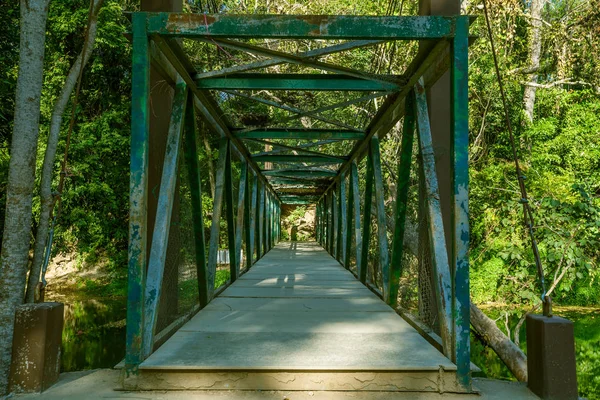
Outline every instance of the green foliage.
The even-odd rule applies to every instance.
[[[217,270],[215,277],[215,288],[219,288],[220,287],[224,284],[229,281],[230,277],[230,270],[228,269]]]

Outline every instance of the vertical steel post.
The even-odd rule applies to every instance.
[[[240,179],[239,184],[236,222],[235,237],[235,243],[236,263],[235,267],[236,271],[236,280],[239,276],[242,262],[242,241],[246,231],[244,222],[247,213],[246,206],[247,168],[247,161],[241,159]]]
[[[370,147],[373,172],[373,176],[375,196],[375,201],[377,212],[378,250],[379,248],[379,264],[382,277],[383,298],[386,303],[390,304],[389,281],[390,277],[389,270],[389,250],[387,234],[387,225],[385,209],[383,181],[381,166],[379,140],[377,134],[372,138]]]
[[[397,176],[395,220],[393,241],[392,258],[390,266],[390,306],[396,307],[399,288],[399,282],[402,272],[403,243],[405,228],[408,194],[410,179],[415,121],[414,98],[414,93],[410,92],[405,101],[405,109],[401,147],[401,157],[398,166]]]
[[[353,192],[353,185],[352,180],[351,173],[348,173],[348,180],[349,184],[347,198],[347,205],[345,215],[345,224],[344,228],[345,232],[344,255],[344,264],[343,264],[346,269],[350,269],[351,257],[351,252],[353,232],[353,213],[354,209]],[[341,178],[345,181],[345,177]]]
[[[339,188],[339,193],[338,222],[338,236],[337,249],[336,253],[338,261],[343,264],[344,263],[346,238],[346,199],[345,180],[342,175],[340,179]]]
[[[253,233],[252,229],[251,218],[253,217],[251,201],[250,184],[250,179],[252,174],[250,169],[246,168],[246,176],[244,194],[244,236],[246,256],[246,269],[250,269],[253,263]]]
[[[208,290],[207,271],[205,247],[204,218],[202,203],[202,194],[197,142],[196,122],[194,108],[194,96],[192,92],[188,91],[185,119],[184,144],[185,153],[191,196],[192,214],[194,229],[194,235],[196,266],[200,307],[204,307],[209,303]]]
[[[208,266],[208,277],[209,301],[213,298],[214,293],[215,277],[218,259],[220,228],[220,222],[223,205],[225,184],[225,180],[229,143],[228,138],[221,138],[220,143],[216,174],[215,194],[213,202],[213,208],[209,243]]]
[[[253,244],[256,255],[256,261],[260,260],[261,254],[260,227],[260,194],[261,192],[260,187],[261,183],[257,173],[254,183],[255,183],[255,190],[253,187],[253,202],[254,222],[253,222],[255,237]]]
[[[235,207],[233,199],[233,190],[231,152],[231,143],[229,139],[227,139],[227,152],[225,168],[225,187],[224,185],[226,208],[226,215],[228,238],[228,245],[230,265],[230,279],[232,283],[237,279],[237,268],[238,263],[237,261],[236,246],[235,211]]]
[[[330,255],[335,258],[335,253],[336,233],[337,235],[336,229],[337,225],[336,220],[336,196],[335,189],[332,189],[331,192],[330,206],[331,218],[330,226],[331,230],[331,238],[329,250]]]
[[[266,222],[265,224],[266,216],[266,189],[265,184],[261,185],[260,209],[260,220],[259,218],[260,225],[261,249],[261,257],[267,253],[266,232]]]
[[[369,145],[369,149],[367,159],[367,166],[366,179],[365,196],[363,217],[362,230],[363,230],[362,237],[361,262],[359,271],[359,279],[363,284],[367,282],[368,259],[370,239],[371,223],[371,213],[373,185],[373,173],[374,175],[373,167],[371,145],[372,147],[372,141]]]
[[[360,198],[358,176],[357,164],[354,160],[350,166],[350,173],[349,177],[351,184],[351,193],[348,195],[352,197],[354,218],[354,227],[350,226],[350,229],[354,228],[355,248],[355,256],[357,272],[361,270],[361,264],[362,258],[361,254],[362,250],[361,218],[360,211]]]
[[[469,27],[468,16],[461,16],[456,19],[455,35],[452,45],[452,61],[451,65],[452,85],[452,176],[453,185],[452,242],[453,286],[454,344],[454,361],[457,366],[457,376],[459,383],[469,390],[471,386],[470,359],[470,325],[469,244],[469,234],[468,186],[469,182],[468,139],[468,32]]]
[[[144,289],[146,276],[148,235],[147,229],[148,175],[149,124],[150,72],[149,45],[146,30],[146,13],[134,13],[132,23],[133,46],[132,61],[132,92],[130,170],[130,203],[129,226],[128,267],[128,288],[126,342],[126,373],[137,373],[137,366],[142,362],[143,332],[143,315]]]

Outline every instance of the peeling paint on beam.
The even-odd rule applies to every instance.
[[[275,129],[266,129],[243,132],[237,132],[234,129],[232,132],[235,137],[242,139],[291,139],[310,140],[317,139],[340,140],[360,140],[365,137],[365,133],[349,130],[321,129],[315,129],[311,130],[287,128]]]
[[[305,58],[318,58],[327,55],[359,48],[384,43],[386,42],[382,40],[359,40],[357,41],[352,41],[299,53],[295,56]],[[223,76],[229,74],[264,68],[281,64],[285,64],[284,60],[268,59],[251,63],[223,68],[219,70],[211,71],[200,73],[195,76],[196,79],[211,77]]]
[[[323,91],[397,91],[401,89],[400,85],[390,82],[385,82],[362,79],[340,74],[274,74],[252,73],[246,73],[242,74],[232,74],[225,77],[207,78],[197,80],[197,88],[204,90],[298,90]]]
[[[454,18],[438,16],[404,16],[400,17],[354,16],[303,15],[234,15],[212,14],[162,13],[148,13],[148,32],[175,37],[194,37],[263,38],[312,39],[380,39],[403,40],[433,39],[453,36]]]
[[[258,162],[274,162],[311,163],[334,164],[340,164],[344,162],[347,158],[346,157],[330,156],[302,155],[265,155],[261,156],[252,156],[253,161]]]
[[[337,175],[337,171],[322,169],[278,169],[276,170],[265,170],[261,172],[266,176],[274,176],[297,177],[304,177],[308,178],[319,177],[333,177]]]

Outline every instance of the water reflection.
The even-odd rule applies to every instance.
[[[65,309],[61,363],[61,371],[65,372],[89,369],[113,367],[124,358],[125,350],[125,328],[126,306],[124,300],[101,299],[101,300],[65,301]]]

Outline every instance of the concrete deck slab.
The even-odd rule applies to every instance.
[[[183,327],[179,331],[196,332],[252,332],[295,333],[335,333],[342,335],[349,333],[397,333],[403,335],[402,340],[406,342],[410,341],[414,335],[418,336],[413,328],[387,311],[378,312],[319,311],[309,310],[308,312],[296,311],[281,312],[277,311],[268,312],[248,311],[205,311],[198,314]]]
[[[330,298],[376,297],[370,290],[365,287],[353,288],[352,289],[335,287],[325,288],[318,288],[296,285],[292,287],[245,287],[232,285],[221,294],[221,297],[251,297],[264,298],[273,297],[277,298],[286,297]]]
[[[239,280],[235,282],[188,322],[140,366],[141,377],[125,383],[125,388],[187,390],[218,388],[255,389],[270,390],[274,389],[451,391],[458,390],[454,380],[455,365],[434,348],[388,306],[363,285],[356,281],[352,275],[315,243],[295,246],[280,244],[260,260]]]
[[[234,283],[235,287],[300,287],[323,288],[357,288],[361,289],[365,286],[355,279],[353,280],[325,280],[327,279],[320,280],[314,277],[310,279],[276,279],[272,278],[268,279],[257,279],[253,280],[251,279],[239,280]]]
[[[125,399],[165,400],[280,400],[284,399],[295,400],[503,400],[507,399],[516,400],[537,400],[538,398],[529,391],[525,385],[515,382],[475,378],[474,383],[480,390],[479,394],[431,393],[373,391],[325,391],[243,391],[221,390],[187,391],[157,391],[133,392],[114,390],[120,386],[119,380],[120,372],[116,370],[99,370],[83,375],[78,372],[61,374],[58,384],[41,394],[23,394],[13,397],[22,400],[62,400],[66,399],[79,400]]]
[[[431,346],[418,336],[404,337],[398,334],[361,333],[259,332],[201,332],[180,330],[160,349],[140,365],[140,369],[237,370],[259,370],[308,371],[326,370],[347,371],[365,370],[369,371],[382,370],[386,371],[429,370],[437,371],[441,366],[446,370],[454,370],[455,366],[438,351],[431,352]]]
[[[377,298],[369,297],[361,297],[341,299],[337,298],[314,299],[308,298],[304,299],[286,298],[225,298],[217,297],[204,308],[204,311],[229,311],[233,310],[244,311],[263,311],[268,312],[272,311],[287,312],[301,311],[305,312],[318,311],[342,311],[353,310],[357,312],[395,312]]]
[[[310,276],[304,273],[282,274],[271,274],[263,273],[259,271],[252,270],[241,276],[238,280],[242,281],[245,280],[255,280],[268,279],[288,281],[318,280],[321,279],[329,281],[356,281],[356,278],[351,274],[341,274],[336,272],[330,273],[323,273],[317,274],[311,273]]]

